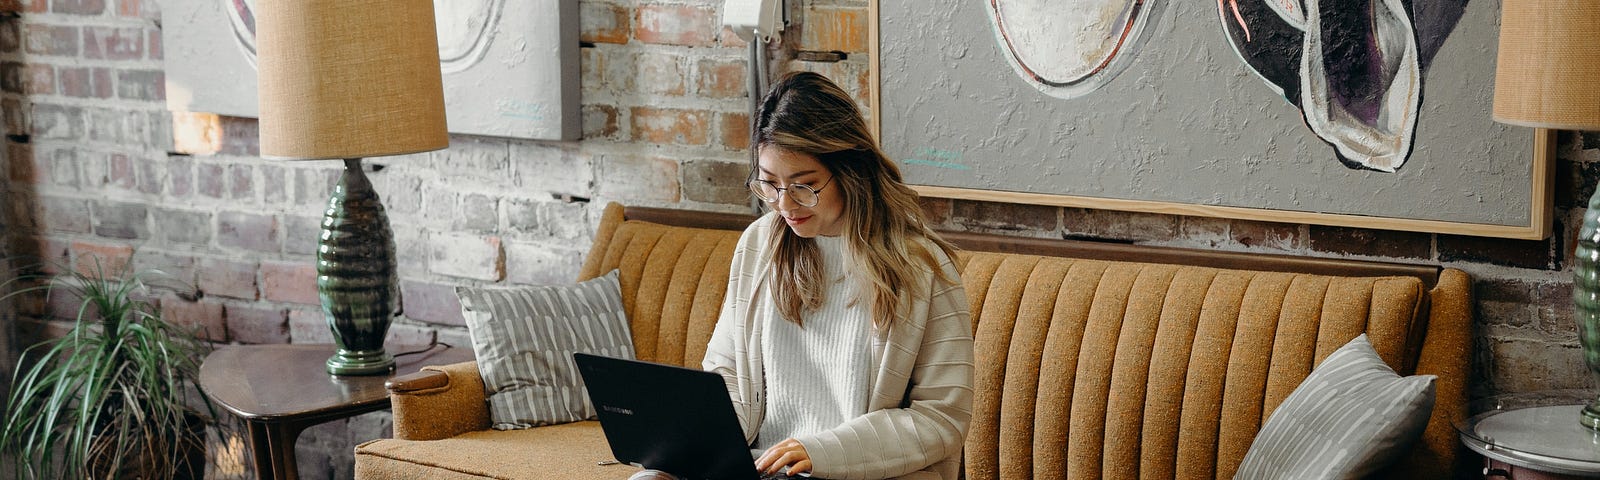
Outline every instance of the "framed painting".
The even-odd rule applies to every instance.
[[[1554,132],[1501,125],[1491,119],[1499,3],[1458,0],[1220,0],[1216,3],[1163,0],[875,0],[870,3],[873,120],[886,153],[899,161],[908,180],[925,196],[1225,218],[1539,240],[1550,235]]]
[[[434,0],[448,128],[451,133],[525,139],[574,140],[580,135],[577,0]],[[259,0],[167,0],[162,3],[168,106],[173,111],[203,112],[242,117],[258,116],[255,61],[254,6]]]

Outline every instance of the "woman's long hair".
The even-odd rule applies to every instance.
[[[786,74],[767,92],[753,120],[751,145],[758,150],[772,148],[813,156],[834,175],[830,187],[842,194],[845,253],[852,272],[866,286],[854,301],[871,300],[875,326],[886,330],[902,312],[898,311],[902,295],[931,295],[920,285],[912,285],[921,271],[930,270],[948,280],[935,257],[918,239],[926,239],[954,260],[955,248],[929,227],[915,191],[903,183],[899,168],[879,149],[854,101],[840,88],[821,75],[807,71]],[[800,325],[802,312],[813,311],[821,306],[826,288],[820,252],[813,240],[800,237],[775,216],[771,230],[773,276],[770,281],[780,315]],[[752,178],[759,169],[759,154],[752,159]]]

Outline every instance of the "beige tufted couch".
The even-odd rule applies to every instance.
[[[959,257],[973,316],[978,366],[975,413],[964,456],[966,478],[1231,478],[1264,420],[1324,356],[1364,331],[1386,362],[1403,374],[1437,374],[1437,404],[1423,439],[1385,477],[1414,479],[1451,477],[1459,453],[1449,422],[1464,415],[1472,321],[1469,277],[1458,269],[965,234],[946,236],[969,251]],[[596,421],[515,431],[490,431],[482,383],[471,362],[439,367],[393,382],[394,438],[366,442],[355,449],[357,479],[623,479],[637,469],[623,465],[599,465],[612,457]],[[639,358],[697,368],[719,311],[734,243],[749,217],[612,206],[608,206],[580,276],[586,279],[618,267]]]

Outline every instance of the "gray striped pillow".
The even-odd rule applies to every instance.
[[[1433,375],[1399,376],[1381,360],[1364,333],[1325,358],[1271,415],[1255,438],[1234,479],[1339,479],[1365,477],[1398,459],[1420,436],[1430,417],[1435,397]]]
[[[616,357],[635,358],[628,323],[623,307],[617,270],[606,275],[570,286],[542,286],[507,288],[456,287],[480,371],[485,384],[493,429],[506,430],[564,423],[596,418],[572,358],[574,351]]]

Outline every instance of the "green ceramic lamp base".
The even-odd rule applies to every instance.
[[[393,238],[383,206],[362,170],[359,159],[345,160],[346,168],[330,199],[323,221],[317,259],[317,286],[324,313],[338,348],[337,353],[327,361],[327,372],[337,375],[380,375],[392,370],[395,361],[384,350],[384,342],[394,311],[397,288]]]
[[[1574,276],[1573,291],[1578,335],[1588,369],[1594,374],[1600,374],[1600,192],[1591,197],[1583,219],[1574,252]],[[1596,399],[1583,409],[1579,422],[1591,429],[1600,430],[1600,399]]]

